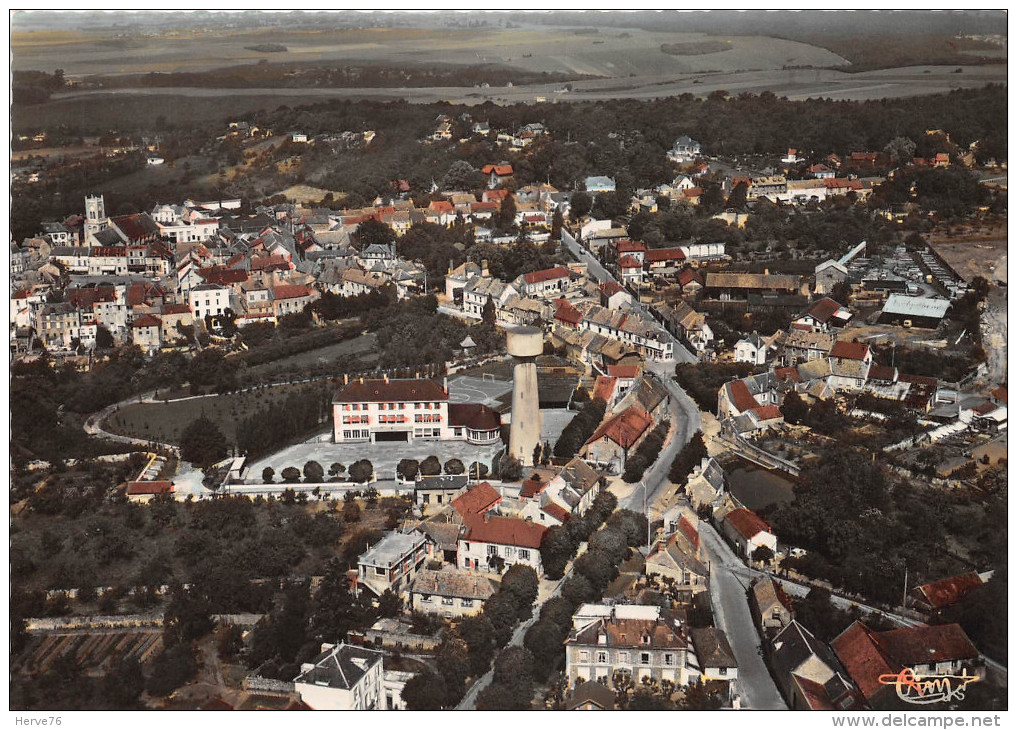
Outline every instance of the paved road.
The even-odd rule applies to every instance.
[[[782,710],[787,708],[762,660],[760,639],[750,612],[746,592],[754,571],[748,570],[709,524],[700,521],[699,529],[703,547],[710,562],[710,596],[716,623],[726,633],[738,663],[738,689],[744,707],[756,710]]]
[[[673,363],[649,363],[648,368],[665,386],[671,395],[670,412],[671,427],[670,437],[663,447],[657,461],[646,471],[643,481],[646,487],[634,489],[631,494],[619,500],[619,508],[625,508],[640,512],[644,512],[644,489],[646,490],[645,501],[648,507],[653,505],[670,483],[668,472],[673,461],[679,450],[685,446],[697,430],[701,430],[702,424],[700,411],[688,395],[677,385],[672,376]]]

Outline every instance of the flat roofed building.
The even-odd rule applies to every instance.
[[[408,533],[390,532],[376,544],[361,555],[358,561],[358,581],[377,595],[389,589],[397,593],[407,588],[425,562],[427,555],[427,538],[421,533],[415,530]]]

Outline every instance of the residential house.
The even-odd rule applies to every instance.
[[[322,652],[310,662],[301,665],[301,672],[294,680],[294,688],[303,703],[315,710],[387,710],[384,682],[383,652],[342,643],[338,645],[322,644]]]
[[[617,474],[624,470],[627,457],[653,428],[653,417],[640,407],[632,406],[608,418],[597,430],[584,445],[580,453],[586,459],[613,469]]]
[[[671,161],[680,164],[692,162],[702,153],[702,145],[687,135],[681,135],[676,140],[671,149],[667,154],[667,158]]]
[[[466,524],[466,528],[459,541],[458,567],[465,570],[482,570],[500,572],[502,568],[517,564],[530,565],[540,576],[542,572],[540,549],[541,540],[547,528],[529,521],[508,517],[484,515],[469,518]]]
[[[691,668],[689,640],[679,618],[658,606],[584,604],[573,617],[573,627],[566,641],[565,679],[569,687],[573,687],[582,682],[595,681],[610,687],[616,673],[628,675],[635,686],[639,686],[643,678],[671,682],[678,686],[685,686],[699,675]]]
[[[581,682],[577,684],[568,697],[566,704],[566,710],[573,711],[609,711],[615,709],[616,696],[614,690],[609,688],[605,683],[593,681],[591,682]]]
[[[158,352],[161,347],[162,320],[153,315],[147,314],[135,319],[131,324],[131,332],[132,342],[149,355]]]
[[[408,533],[395,531],[387,533],[382,539],[359,557],[358,564],[358,585],[367,588],[378,597],[387,590],[399,593],[406,590],[426,561],[427,553],[427,540],[423,533],[414,530]]]
[[[419,475],[414,485],[414,503],[425,510],[432,506],[443,508],[451,503],[453,499],[463,493],[469,481],[469,477],[465,475],[439,475],[427,476]]]
[[[735,344],[734,351],[734,361],[739,362],[748,363],[755,366],[764,365],[767,361],[770,348],[767,342],[754,331],[752,334],[744,337]]]
[[[497,590],[497,583],[485,575],[445,568],[441,570],[420,570],[409,589],[409,607],[412,611],[440,616],[446,618],[458,618],[475,615],[483,609],[484,604]]]
[[[708,590],[710,572],[702,553],[698,529],[687,516],[683,515],[678,522],[676,530],[667,539],[657,541],[646,559],[645,570],[647,576],[659,576],[673,580],[672,586],[684,599],[689,600],[697,594]]]
[[[863,698],[832,651],[796,621],[792,619],[766,646],[770,667],[785,700],[792,710],[836,710],[841,711],[866,709]]]
[[[488,176],[488,189],[496,189],[511,179],[514,174],[513,165],[506,163],[500,164],[492,164],[486,165],[481,169],[482,174]]]
[[[134,481],[128,482],[125,491],[125,495],[129,501],[144,504],[164,495],[172,495],[175,490],[173,482],[165,480],[159,480],[155,481]]]
[[[754,615],[762,632],[767,633],[775,630],[779,631],[788,625],[794,618],[794,613],[791,601],[779,583],[772,576],[763,576],[755,580],[751,586],[752,606]]]
[[[853,315],[851,311],[828,297],[823,297],[815,302],[804,312],[794,319],[792,325],[793,329],[815,332],[829,332],[833,329],[841,329],[849,323]]]
[[[725,493],[725,472],[718,462],[712,457],[704,457],[700,464],[695,467],[689,476],[685,491],[693,508],[697,509],[704,505],[711,505]]]
[[[531,296],[545,296],[549,293],[559,293],[565,291],[571,283],[571,274],[564,266],[559,266],[548,269],[526,273],[517,278],[513,283],[517,291],[524,295]]]
[[[483,266],[469,260],[454,269],[450,260],[449,269],[445,276],[445,295],[451,301],[456,302],[461,300],[463,290],[467,283],[475,277],[479,276],[486,278],[490,277],[485,261]]]
[[[599,284],[600,298],[600,305],[610,309],[620,309],[625,307],[633,302],[633,296],[617,282],[612,280]]]
[[[751,510],[742,508],[731,511],[725,516],[722,526],[723,532],[735,545],[738,553],[744,558],[752,559],[753,554],[759,547],[766,547],[775,555],[777,551],[777,540],[769,525]]]
[[[913,589],[910,599],[916,609],[930,614],[937,613],[955,604],[979,588],[984,584],[981,575],[973,570],[966,573],[949,577],[935,582],[923,584]]]
[[[307,285],[292,284],[294,285],[277,285],[272,291],[273,313],[275,317],[279,318],[289,314],[297,314],[303,311],[307,305],[318,299],[318,292]]]
[[[732,648],[724,631],[713,627],[705,628],[694,628],[690,630],[693,653],[690,657],[693,661],[693,668],[698,668],[701,681],[719,681],[732,682],[738,679],[738,664]]]
[[[672,334],[679,338],[695,352],[700,355],[706,352],[714,340],[714,334],[706,320],[706,315],[697,311],[684,300],[672,306],[666,304],[657,306],[656,310],[660,315],[666,329]]]
[[[844,282],[848,276],[848,271],[846,265],[837,261],[831,259],[818,264],[815,268],[815,292],[821,294],[831,292],[834,286],[838,283]]]
[[[178,327],[193,325],[193,318],[189,306],[185,304],[165,304],[161,309],[159,317],[162,324],[161,340],[165,343],[171,343],[182,337]]]
[[[903,669],[909,669],[916,678],[931,679],[945,675],[956,676],[964,674],[985,678],[985,667],[978,651],[959,624],[922,625],[885,631],[875,631],[860,621],[856,621],[831,642],[831,647],[870,707],[877,710],[900,710],[914,707],[899,698],[894,684],[881,681],[883,675],[897,676]]]
[[[606,176],[593,176],[585,178],[585,191],[595,194],[600,193],[613,193],[616,189],[616,183],[614,179]]]
[[[201,320],[207,316],[217,316],[223,314],[227,309],[231,309],[231,291],[228,287],[217,284],[203,284],[193,288],[189,292],[189,306],[196,320]]]

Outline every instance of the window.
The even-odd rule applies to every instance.
[[[601,664],[607,664],[607,653],[602,651],[597,653],[597,662]]]
[[[430,495],[428,494],[423,494],[422,496],[422,500],[423,504],[427,505],[430,504]],[[440,501],[440,496],[439,499]]]
[[[450,606],[454,605],[454,599],[450,597],[443,597],[442,600],[442,605],[446,606]]]
[[[664,654],[664,664],[667,666],[672,666],[673,664],[673,655],[668,653],[669,654]]]
[[[727,672],[727,668],[725,667],[722,667],[718,668],[718,674],[722,676],[726,676]]]
[[[513,558],[515,551],[513,547],[506,546],[504,549],[504,558]]]
[[[587,650],[580,650],[579,653],[579,660],[583,662],[588,662],[590,658],[590,652]]]
[[[497,545],[487,545],[487,554],[493,556],[498,556],[498,549]]]
[[[640,654],[640,663],[643,665],[648,665],[650,662],[650,654],[645,652]]]
[[[530,551],[527,549],[518,549],[518,556],[520,560],[524,560],[528,561],[530,558]]]
[[[420,599],[421,602],[429,603],[433,600],[432,599],[431,595],[425,594],[421,594]]]
[[[461,607],[468,608],[473,607],[474,603],[474,599],[462,598],[461,601]]]
[[[630,660],[630,653],[626,651],[622,651],[624,652],[619,652],[618,660],[622,663],[628,663]]]
[[[386,573],[386,569],[382,567],[375,567],[376,574],[379,575],[385,575]]]

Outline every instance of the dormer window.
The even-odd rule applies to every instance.
[[[598,636],[598,644],[601,645],[606,645],[607,643],[607,637],[606,633],[600,633]]]
[[[650,643],[650,639],[649,635],[644,635],[642,638],[642,644],[645,645],[649,645]]]

